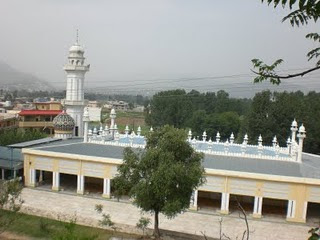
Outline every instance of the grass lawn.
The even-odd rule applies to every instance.
[[[128,238],[137,238],[137,236],[127,235],[129,234],[114,233],[110,231],[102,229],[83,226],[68,222],[59,221],[20,213],[14,214],[11,212],[3,210],[0,210],[0,225],[3,219],[8,219],[13,218],[15,219],[11,225],[5,230],[19,235],[28,236],[33,238],[48,239],[54,239],[65,240],[69,239],[90,240],[94,239],[101,240],[103,239],[106,240],[113,236]],[[73,237],[72,239],[71,234]],[[1,240],[1,234],[0,237]]]

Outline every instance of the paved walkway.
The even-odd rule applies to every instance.
[[[104,212],[110,215],[112,221],[116,223],[120,230],[128,232],[133,232],[137,231],[135,226],[142,214],[140,210],[131,204],[113,201],[59,193],[34,189],[25,188],[22,193],[22,197],[25,202],[22,211],[27,213],[56,219],[58,217],[67,219],[76,215],[78,223],[90,226],[97,226],[101,216],[95,212],[94,208],[96,204],[102,204],[104,207]],[[180,232],[202,235],[201,232],[205,232],[207,236],[219,238],[219,222],[220,216],[202,213],[188,211],[171,220],[161,216],[160,219],[160,228]],[[263,220],[256,220],[250,219],[249,224],[251,232],[250,240],[306,240],[308,237],[308,231],[311,227],[301,224],[291,224],[284,222],[275,222]],[[245,221],[236,217],[223,217],[222,230],[227,236],[233,239],[240,237],[245,229]],[[151,216],[144,214],[144,216],[152,218]]]

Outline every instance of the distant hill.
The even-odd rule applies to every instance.
[[[0,89],[9,90],[17,90],[38,91],[45,91],[54,90],[54,87],[47,82],[31,74],[21,72],[13,68],[7,64],[3,62],[0,62]]]

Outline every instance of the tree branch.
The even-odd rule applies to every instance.
[[[244,240],[245,235],[248,237],[245,239],[249,240],[249,226],[246,213],[245,211],[238,200],[236,199],[238,206],[238,207],[244,216],[244,218],[246,225],[247,230],[245,231],[244,232],[242,238],[242,240]]]
[[[287,79],[296,77],[301,76],[301,77],[304,76],[304,75],[309,73],[320,69],[320,66],[319,66],[312,68],[302,72],[294,74],[289,74],[284,76],[280,75],[272,74],[266,74],[257,72],[253,70],[250,70],[257,75],[267,78],[272,78],[283,79]]]

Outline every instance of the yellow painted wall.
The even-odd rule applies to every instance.
[[[290,177],[264,175],[266,176],[242,173],[220,172],[214,173],[214,170],[210,170],[210,173],[206,172],[206,177],[211,180],[209,181],[198,189],[202,191],[213,192],[222,192],[240,195],[265,197],[277,199],[293,200],[296,201],[295,216],[296,217],[286,220],[294,222],[305,222],[304,213],[305,215],[305,204],[309,201],[310,196],[317,200],[318,193],[320,195],[320,181],[311,179],[312,184],[303,178],[297,178],[293,181]],[[42,152],[41,155],[24,153],[24,169],[25,185],[30,187],[29,180],[29,168],[35,168],[35,158],[40,157],[53,161],[53,166],[52,171],[63,173],[59,167],[59,161],[61,160],[74,161],[77,166],[77,174],[84,175],[84,165],[98,163],[99,165],[104,164],[103,173],[101,178],[107,178],[111,179],[114,175],[115,169],[121,163],[114,162],[93,157],[80,157],[74,154],[74,158],[69,156],[65,158],[56,156],[52,157],[53,153],[51,153],[45,156]],[[274,197],[270,197],[270,191],[274,188]],[[220,186],[216,188],[212,187],[216,184]],[[320,203],[320,196],[318,202]]]
[[[62,107],[61,103],[57,102],[53,102],[51,103],[35,103],[36,109],[39,110],[61,110],[62,108]]]

